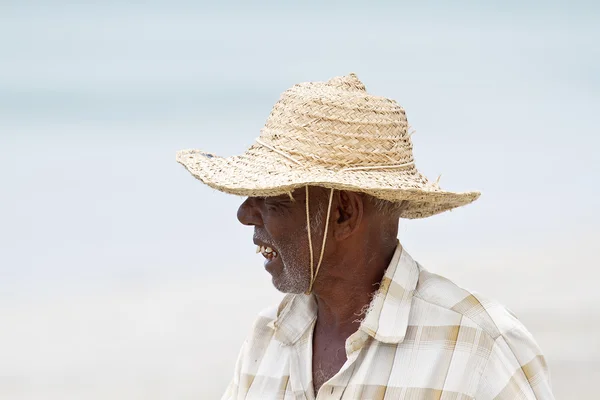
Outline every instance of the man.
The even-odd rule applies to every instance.
[[[202,182],[223,192],[248,196],[237,211],[240,222],[254,228],[254,243],[265,258],[265,267],[277,289],[288,294],[279,305],[260,314],[239,355],[233,379],[223,399],[552,399],[546,362],[531,335],[511,313],[496,303],[458,287],[446,279],[429,272],[411,258],[397,241],[399,218],[424,218],[477,200],[478,192],[458,193],[444,191],[421,175],[415,167],[405,112],[395,101],[370,95],[354,74],[324,82],[297,84],[285,92],[274,107],[259,137],[244,155],[224,159],[196,150],[179,151],[176,159]]]

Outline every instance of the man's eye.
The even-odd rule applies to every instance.
[[[277,204],[270,201],[265,201],[264,203],[267,208],[273,208],[277,206]]]

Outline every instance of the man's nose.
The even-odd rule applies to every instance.
[[[241,204],[238,210],[237,215],[238,220],[243,224],[249,226],[262,226],[263,221],[262,220],[256,198],[249,197]]]

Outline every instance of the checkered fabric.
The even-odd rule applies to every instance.
[[[312,295],[287,295],[279,306],[262,312],[256,321],[252,333],[242,347],[233,378],[222,399],[308,399],[437,399],[441,400],[492,399],[553,399],[546,362],[532,336],[511,312],[497,303],[460,288],[448,280],[427,271],[418,264],[399,245],[366,315],[357,331],[346,340],[347,360],[339,372],[322,386],[315,397],[312,381],[312,333],[316,318],[316,303]]]

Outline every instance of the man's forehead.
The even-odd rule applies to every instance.
[[[264,198],[266,199],[273,200],[293,200],[304,199],[306,196],[306,190],[303,186],[302,188],[297,188],[295,189],[282,194],[272,196],[268,196]]]
[[[265,200],[274,201],[295,201],[300,200],[302,201],[306,199],[306,186],[301,186],[303,187],[296,188],[278,195],[266,196],[261,196],[256,198]],[[321,187],[315,186],[309,186],[309,193],[311,200],[315,198],[323,193],[325,189]]]
[[[281,194],[272,196],[266,196],[261,198],[268,199],[295,199],[293,200],[304,199],[306,196],[306,188],[307,187],[303,186]],[[323,196],[327,195],[331,189],[320,186],[309,186],[309,194],[311,198],[319,196]],[[352,192],[360,195],[364,195],[364,193],[360,192]],[[353,191],[339,190],[341,192],[351,192]]]
[[[267,198],[278,199],[288,199],[297,200],[306,198],[306,187],[304,186],[289,191],[285,193]],[[311,199],[322,195],[330,190],[323,187],[317,186],[309,186],[308,188]]]

